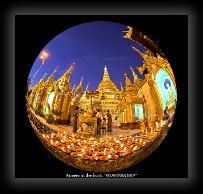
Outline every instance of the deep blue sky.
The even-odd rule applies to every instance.
[[[88,82],[90,82],[89,86],[90,90],[95,90],[102,78],[105,64],[106,65],[112,81],[118,86],[121,81],[124,87],[124,72],[128,74],[129,77],[132,81],[133,79],[129,66],[133,67],[137,74],[141,77],[136,68],[138,66],[142,66],[143,58],[130,47],[133,46],[143,50],[143,47],[133,41],[123,38],[124,30],[127,30],[127,26],[118,23],[99,21],[95,22],[84,23],[68,29],[58,35],[47,44],[42,50],[46,50],[49,54],[49,56],[45,63],[34,79],[32,86],[34,86],[49,69],[47,77],[52,73],[57,66],[60,66],[55,76],[55,80],[62,76],[72,63],[76,63],[71,77],[71,85],[78,84],[82,76],[83,76],[84,89]],[[29,75],[32,78],[34,74],[41,64],[41,60],[38,56],[33,65]]]

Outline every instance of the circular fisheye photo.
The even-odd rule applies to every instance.
[[[44,146],[56,157],[68,165],[75,167],[82,170],[96,172],[111,172],[127,168],[140,162],[152,153],[162,142],[172,124],[176,108],[177,100],[177,92],[174,74],[166,57],[155,43],[147,36],[133,27],[117,23],[105,21],[95,21],[82,24],[69,28],[58,35],[47,44],[39,53],[30,71],[28,79],[26,95],[27,109],[28,116],[32,127],[35,133]]]

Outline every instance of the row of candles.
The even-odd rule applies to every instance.
[[[145,134],[142,134],[142,136],[124,136],[120,135],[119,137],[115,138],[110,137],[107,139],[97,139],[92,137],[88,138],[82,136],[78,134],[67,135],[64,131],[64,133],[55,132],[51,133],[42,133],[42,137],[50,144],[60,150],[66,153],[71,155],[71,156],[83,159],[98,160],[107,160],[116,159],[119,157],[123,157],[137,151],[155,138],[157,134],[166,122],[166,121],[162,120],[159,122],[155,122],[155,125],[152,127],[150,127],[150,131],[145,130]]]
[[[120,135],[119,137],[115,138],[110,137],[107,139],[97,139],[92,137],[88,138],[88,139],[82,136],[76,134],[68,135],[64,132],[65,133],[62,133],[42,134],[43,138],[47,141],[53,146],[62,151],[71,155],[71,156],[83,159],[98,160],[106,160],[117,159],[118,157],[122,157],[134,152],[140,149],[140,148],[144,146],[154,138],[154,136],[134,136],[128,135],[130,136],[124,136]]]

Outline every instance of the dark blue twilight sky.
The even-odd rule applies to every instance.
[[[33,81],[32,87],[39,81],[44,74],[48,71],[47,78],[58,65],[59,67],[54,79],[56,80],[65,73],[72,63],[76,63],[71,77],[71,86],[78,84],[82,76],[83,76],[84,89],[88,82],[90,82],[89,87],[90,90],[95,90],[102,78],[105,64],[106,65],[112,81],[120,88],[119,84],[121,80],[124,87],[124,72],[128,74],[129,77],[132,81],[133,79],[130,69],[131,65],[141,79],[142,77],[136,69],[137,66],[142,66],[143,60],[141,56],[130,47],[133,46],[141,50],[145,50],[142,46],[130,40],[123,38],[124,33],[123,31],[127,30],[127,26],[118,23],[103,21],[97,21],[95,22],[90,22],[81,24],[68,29],[58,35],[47,44],[42,50],[46,50],[49,54],[49,56]],[[40,66],[42,61],[38,56],[33,65],[29,75],[32,79],[36,71]]]

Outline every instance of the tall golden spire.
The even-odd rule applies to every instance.
[[[120,83],[120,90],[123,94],[124,90],[124,89],[121,82]]]
[[[108,73],[107,67],[105,65],[104,69],[103,80],[109,80],[110,78],[109,74]]]
[[[55,84],[56,85],[58,85],[58,87],[61,91],[65,93],[66,92],[70,89],[70,75],[74,67],[74,64],[71,64],[71,65],[67,71],[62,75],[63,76],[59,78]]]
[[[67,70],[63,76],[64,77],[68,78],[69,80],[70,76],[70,75],[74,67],[75,63],[72,63],[68,70]]]
[[[79,84],[75,90],[75,94],[77,95],[81,95],[83,88],[82,84],[83,80],[83,77],[82,77]]]
[[[44,75],[39,81],[36,85],[38,85],[44,83],[45,78],[47,75],[47,71]]]
[[[139,79],[134,70],[130,65],[130,69],[132,73],[134,79],[134,83],[137,83],[135,82],[139,80]]]
[[[59,66],[57,66],[55,70],[53,72],[49,77],[46,82],[46,84],[47,86],[51,84],[53,81],[53,77],[54,79],[55,74],[59,68]]]
[[[143,52],[138,49],[137,48],[132,46],[132,49],[139,53],[144,60],[148,57],[149,53],[150,52]]]
[[[130,79],[128,77],[126,73],[123,75],[125,76],[125,80],[126,86],[128,85],[132,85],[132,83]]]
[[[88,89],[89,85],[89,81],[86,86],[85,93],[89,91],[89,87]]]

